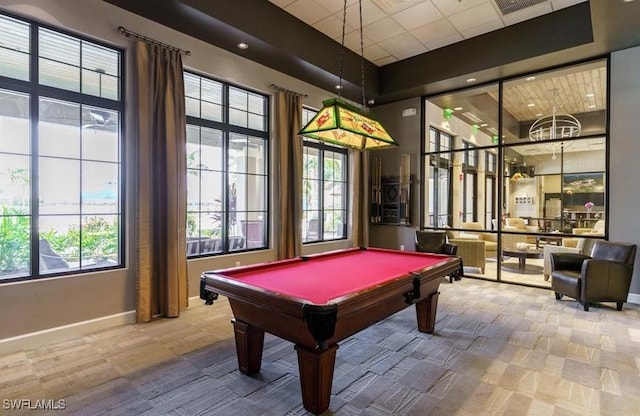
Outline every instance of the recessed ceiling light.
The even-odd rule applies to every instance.
[[[480,124],[480,127],[486,127],[489,125],[486,123],[482,123],[484,124]]]
[[[248,49],[249,45],[247,43],[241,42],[237,44],[237,47],[240,49]]]
[[[530,103],[526,105],[529,107],[535,107],[535,103]]]
[[[593,97],[596,95],[593,93],[589,93],[585,95],[587,96],[585,97]]]
[[[588,108],[596,108],[596,105],[589,105]]]
[[[526,81],[531,81],[537,79],[533,76],[530,76],[526,78]]]
[[[538,113],[537,112],[536,117],[540,117],[544,114],[542,113]]]
[[[342,86],[341,85],[337,85],[336,84],[335,89],[342,89]]]
[[[476,78],[469,78],[465,81],[468,83],[475,82],[476,80]]]
[[[462,107],[455,107],[454,110],[456,111],[460,111],[464,108]]]
[[[624,3],[629,3],[635,0],[623,0]]]

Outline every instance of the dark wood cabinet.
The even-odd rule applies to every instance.
[[[401,225],[407,225],[411,224],[410,202],[411,188],[411,181],[407,184],[401,184],[399,176],[386,176],[382,178],[379,187],[372,186],[371,219],[372,223],[380,224]]]

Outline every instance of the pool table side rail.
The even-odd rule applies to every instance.
[[[335,303],[347,305],[350,300],[359,301],[359,298],[372,295],[381,290],[386,291],[397,285],[404,286],[407,282],[411,283],[411,280],[414,275],[419,275],[423,276],[428,275],[435,279],[439,279],[456,271],[460,268],[461,260],[456,257],[443,256],[449,258],[445,261],[416,270],[407,271],[407,273],[381,284],[371,286],[362,290],[338,297],[330,300],[330,303]]]
[[[249,295],[250,300],[270,304],[270,300],[277,301],[280,309],[284,308],[289,310],[289,313],[296,314],[293,309],[298,309],[300,304],[315,304],[307,299],[276,292],[243,282],[239,279],[228,277],[222,274],[231,269],[227,269],[216,272],[206,272],[202,273],[203,286],[205,291],[214,292],[229,297],[236,295],[240,289],[243,297]],[[371,286],[362,290],[332,299],[327,303],[341,303],[346,302],[351,298],[362,296],[381,287],[386,287],[394,282],[402,282],[415,273],[424,274],[429,272],[440,276],[438,277],[446,276],[456,271],[460,268],[461,262],[458,257],[441,256],[447,260],[418,270],[410,271],[403,275],[379,285]],[[299,258],[290,260],[301,260]]]

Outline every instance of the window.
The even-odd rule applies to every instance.
[[[0,280],[34,278],[122,266],[123,240],[123,166],[121,157],[122,141],[121,131],[123,100],[121,88],[122,70],[122,51],[36,24],[0,14],[0,156]]]
[[[452,137],[449,135],[434,128],[430,128],[429,133],[429,138],[430,142],[429,147],[431,153],[428,157],[428,163],[424,165],[428,168],[429,187],[428,185],[427,224],[431,227],[443,227],[450,224],[451,214],[451,207],[449,203],[451,192],[452,159],[452,153],[449,151],[451,147]]]
[[[187,255],[191,257],[264,248],[268,247],[266,223],[268,216],[267,206],[268,184],[267,150],[268,100],[266,96],[252,92],[192,73],[184,72],[187,118],[187,179],[188,183],[187,230]]]
[[[467,150],[462,153],[462,170],[461,185],[463,198],[462,199],[462,218],[463,222],[471,222],[476,220],[476,209],[475,202],[477,198],[477,150],[473,150],[474,146],[467,142],[463,142],[462,148]]]
[[[346,229],[347,223],[347,177],[348,163],[347,150],[343,148],[326,144],[310,139],[304,139],[303,172],[303,209],[302,240],[306,243],[342,239],[347,237]],[[302,125],[306,125],[316,112],[307,108],[303,109]]]
[[[550,254],[559,251],[588,254],[595,240],[607,238],[608,174],[607,170],[608,122],[607,59],[596,60],[527,74],[485,85],[425,98],[424,106],[425,135],[423,139],[423,228],[440,228],[447,224],[458,245],[458,253],[465,266],[465,275],[550,287],[549,272]],[[525,249],[538,257],[520,261],[512,253]],[[478,255],[480,245],[484,246],[484,254]],[[477,237],[484,243],[469,242]],[[575,237],[586,232],[589,237]],[[445,212],[452,215],[444,221]],[[452,138],[443,140],[449,133]]]
[[[485,154],[485,218],[485,224],[491,224],[492,229],[497,229],[497,225],[493,220],[495,217],[495,208],[497,205],[497,195],[496,191],[497,187],[497,175],[496,171],[497,165],[496,166],[497,155],[490,151],[486,151]]]

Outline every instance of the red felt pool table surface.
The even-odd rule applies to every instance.
[[[427,268],[449,259],[449,257],[442,255],[369,248],[368,250],[352,249],[308,256],[309,262],[302,258],[266,263],[253,266],[216,272],[221,275],[261,289],[305,300],[311,303],[320,305],[330,303],[332,300],[364,290]]]

